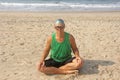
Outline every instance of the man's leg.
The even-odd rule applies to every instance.
[[[82,67],[83,63],[83,62],[82,58],[81,60],[77,60],[76,58],[72,60],[72,62],[66,64],[60,67],[59,68],[59,69],[70,70],[76,70]]]
[[[40,69],[38,70],[46,74],[70,74],[78,72],[77,68],[78,70],[82,65],[83,63],[81,59],[81,61],[77,61],[76,59],[77,58],[73,59],[71,63],[68,63],[58,68],[54,67],[48,67],[44,66]],[[39,67],[39,66],[38,65],[38,67]]]
[[[78,72],[76,71],[78,70],[67,70],[61,69],[54,67],[47,67],[43,66],[40,70],[42,72],[46,74],[70,74]]]

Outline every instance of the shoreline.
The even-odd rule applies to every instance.
[[[120,12],[119,10],[117,11],[0,11],[0,13],[7,13],[5,12],[14,13],[113,13]]]

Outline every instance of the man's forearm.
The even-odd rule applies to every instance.
[[[75,57],[80,57],[78,49],[77,48],[74,52]]]
[[[41,61],[44,61],[45,60],[49,53],[48,51],[44,51],[41,58]]]

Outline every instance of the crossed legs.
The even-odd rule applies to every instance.
[[[44,73],[47,74],[70,74],[78,72],[77,68],[78,69],[81,68],[83,64],[83,60],[77,60],[76,58],[72,60],[72,62],[66,64],[58,68],[54,67],[50,67],[42,66],[39,70],[39,71]],[[38,67],[39,67],[39,66],[38,65]]]

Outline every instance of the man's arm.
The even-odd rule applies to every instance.
[[[41,67],[44,66],[44,61],[47,56],[48,56],[50,50],[51,40],[52,42],[52,37],[50,37],[52,36],[48,37],[45,48],[42,54],[40,61],[38,65],[38,70],[41,70]]]
[[[76,44],[74,37],[71,35],[70,36],[70,41],[73,52],[75,56],[75,57],[79,57],[80,58],[79,52],[77,47]]]
[[[50,50],[51,40],[52,42],[52,37],[50,35],[47,39],[46,45],[42,54],[41,59],[40,61],[44,61],[47,56],[48,56]]]

